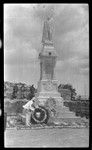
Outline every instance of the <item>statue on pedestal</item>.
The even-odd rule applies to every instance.
[[[42,39],[42,43],[43,43],[47,42],[45,41],[52,42],[52,33],[50,25],[50,20],[52,19],[48,17],[46,21],[44,21],[43,34]]]
[[[42,45],[43,43],[42,49],[39,55],[40,63],[40,79],[38,83],[37,93],[36,93],[34,98],[32,99],[24,106],[22,107],[27,110],[26,115],[26,124],[27,126],[31,126],[31,124],[48,124],[46,125],[53,123],[57,125],[57,124],[61,124],[62,120],[66,118],[66,120],[70,118],[77,118],[74,113],[69,111],[69,109],[65,106],[64,105],[64,101],[61,95],[58,91],[58,84],[57,80],[55,80],[54,76],[54,72],[56,61],[57,55],[53,44],[52,37],[52,33],[50,23],[51,19],[49,16],[44,22],[42,40]],[[61,118],[61,122],[60,120]]]

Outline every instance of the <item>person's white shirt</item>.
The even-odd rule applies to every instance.
[[[33,110],[33,112],[35,108],[31,105],[33,105],[33,102],[34,98],[28,102],[24,105],[23,104],[23,108],[29,110]]]

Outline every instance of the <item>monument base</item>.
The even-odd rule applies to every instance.
[[[59,92],[58,91],[58,87],[57,80],[51,80],[43,79],[45,80],[40,80],[38,83],[38,91],[36,95],[35,96],[36,100],[38,101],[38,105],[43,107],[47,109],[49,113],[49,118],[48,122],[54,122],[56,120],[63,119],[67,118],[65,119],[71,119],[73,118],[80,119],[81,117],[75,115],[75,113],[70,111],[68,107],[64,106],[64,101]]]
[[[62,102],[58,101],[57,110],[57,118],[81,118],[75,115],[75,112],[71,112],[68,107],[64,106],[64,103],[62,106]]]
[[[49,116],[50,116],[50,122],[53,122],[51,120],[53,120],[53,121],[58,119],[61,118],[61,119],[68,118],[82,118],[80,117],[75,115],[75,112],[71,112],[68,107],[64,106],[64,104],[62,98],[63,97],[49,97],[51,98],[47,97],[38,97],[38,102],[39,106],[43,106],[44,108],[48,109],[48,110],[50,114]],[[47,105],[49,106],[46,106]]]

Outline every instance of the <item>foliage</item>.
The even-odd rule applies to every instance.
[[[81,95],[79,95],[76,100],[81,100]]]
[[[29,100],[33,98],[35,95],[35,89],[33,84],[31,87],[30,85],[30,91],[28,95],[27,96],[28,101]]]
[[[75,97],[77,93],[76,94],[76,89],[73,88],[71,84],[60,84],[58,87],[58,89],[67,89],[71,91],[71,100],[75,100]]]
[[[76,102],[72,101],[70,102],[64,102],[64,105],[70,108],[69,109],[69,110],[75,112],[76,116],[86,117],[88,120],[89,116],[89,101],[74,101]]]
[[[37,92],[35,88],[34,89],[34,85],[30,86],[30,87],[23,83],[13,83],[13,84],[9,82],[5,82],[4,85],[4,94],[6,98],[13,99],[28,99],[29,100],[33,98],[34,97],[36,92]]]
[[[6,112],[8,114],[17,113],[15,114],[19,113],[22,113],[23,109],[23,107],[22,106],[27,102],[23,101],[17,101],[12,103],[8,101],[6,102],[5,103],[4,108],[4,112]]]
[[[18,86],[15,84],[13,88],[12,99],[13,99],[17,98]]]

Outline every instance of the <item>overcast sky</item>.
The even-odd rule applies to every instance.
[[[36,88],[39,79],[40,71],[40,67],[38,57],[38,55],[41,49],[41,41],[42,37],[43,25],[46,16],[53,16],[52,24],[51,25],[53,29],[53,39],[55,48],[57,52],[58,57],[55,70],[56,78],[58,80],[58,84],[60,83],[65,84],[63,83],[68,83],[72,84],[74,88],[76,88],[77,93],[83,95],[86,89],[86,94],[90,93],[89,92],[89,12],[87,4],[4,4],[4,77],[5,81],[17,82],[21,82],[29,84],[34,84]]]

